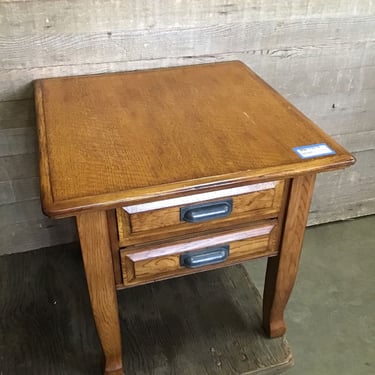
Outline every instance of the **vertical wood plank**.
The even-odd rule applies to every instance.
[[[307,223],[308,213],[312,196],[316,174],[297,177],[292,180],[291,188],[283,232],[280,247],[279,255],[268,259],[264,290],[263,311],[263,325],[266,332],[270,337],[278,337],[282,335],[286,332],[286,324],[284,320],[284,311],[288,301],[295,282],[302,246],[305,229]]]
[[[80,214],[76,219],[80,238],[82,255],[83,259],[93,313],[97,329],[103,350],[105,359],[105,374],[109,374],[113,375],[122,374],[122,360],[121,339],[117,300],[109,234],[108,227],[107,216],[105,211],[98,211]]]

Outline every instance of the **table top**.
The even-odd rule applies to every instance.
[[[340,168],[354,163],[353,157],[240,61],[98,75],[44,79],[35,81],[35,93],[40,154],[41,193],[44,212],[51,216],[73,216],[82,210],[114,207],[125,203],[143,201],[213,186],[267,180]],[[309,152],[298,154],[294,148],[324,143],[323,149],[332,150],[332,154],[314,157]]]

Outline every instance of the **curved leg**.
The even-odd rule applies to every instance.
[[[286,331],[286,325],[284,319],[284,311],[294,285],[297,273],[301,250],[315,179],[315,175],[308,175],[299,177],[292,179],[291,188],[283,232],[280,243],[278,256],[274,257],[268,259],[264,290],[263,305],[263,326],[267,334],[271,337],[275,337],[282,336]]]
[[[106,212],[104,211],[98,211],[80,214],[77,218],[77,225],[80,239],[82,255],[84,264],[91,304],[98,333],[104,354],[105,364],[105,368],[104,373],[110,375],[117,375],[122,374],[122,361],[121,338],[114,274],[112,262],[110,242]]]

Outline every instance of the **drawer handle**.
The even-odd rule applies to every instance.
[[[207,203],[193,206],[185,207],[181,208],[180,213],[180,220],[191,223],[197,223],[215,219],[223,218],[229,216],[232,211],[233,202],[232,199],[229,199],[224,201]]]
[[[195,268],[218,263],[225,261],[229,255],[229,245],[221,245],[223,246],[213,248],[205,249],[194,252],[187,253],[180,256],[180,265],[184,267],[191,268]]]

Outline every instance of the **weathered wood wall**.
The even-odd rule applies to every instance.
[[[83,1],[67,0],[0,0],[0,254],[22,251],[74,240],[76,236],[74,222],[69,219],[55,221],[43,217],[39,207],[35,126],[31,80],[43,77],[97,73],[238,59],[245,62],[312,119],[354,153],[358,160],[355,166],[346,170],[319,176],[309,223],[313,224],[375,213],[375,2],[368,0],[301,0],[295,1],[247,0],[87,0]]]

